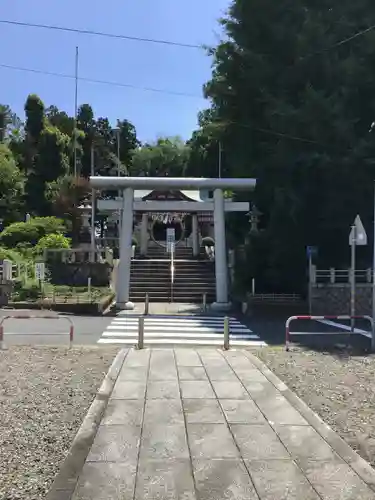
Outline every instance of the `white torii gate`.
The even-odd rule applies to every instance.
[[[153,190],[158,189],[166,191],[172,189],[180,190],[199,189],[214,190],[213,202],[209,202],[212,206],[214,217],[215,263],[216,289],[216,302],[211,306],[217,310],[227,310],[230,306],[228,299],[227,263],[225,229],[225,203],[223,190],[227,189],[233,191],[244,190],[248,191],[254,189],[257,179],[205,178],[181,178],[159,177],[110,177],[90,176],[90,182],[93,189],[106,189],[123,190],[123,197],[120,238],[120,260],[116,284],[116,306],[120,309],[133,309],[134,305],[129,299],[131,255],[131,244],[133,227],[134,189],[144,189]]]

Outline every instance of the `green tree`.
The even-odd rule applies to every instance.
[[[10,150],[5,144],[0,144],[0,217],[3,221],[4,225],[16,221],[22,218],[24,208],[23,204],[24,184],[25,180],[21,172],[18,168]]]
[[[222,42],[210,51],[214,61],[212,78],[204,88],[213,106],[205,115],[204,129],[211,126],[222,139],[229,175],[237,177],[250,176],[258,178],[254,199],[261,212],[262,239],[268,245],[257,245],[262,253],[256,273],[265,288],[301,291],[305,282],[306,268],[305,245],[316,244],[319,248],[321,266],[348,266],[347,234],[356,213],[360,214],[367,227],[371,227],[372,207],[372,187],[374,176],[375,139],[368,132],[375,115],[374,76],[372,68],[375,49],[375,33],[371,32],[343,44],[339,43],[364,28],[363,20],[375,14],[375,6],[368,0],[353,3],[345,0],[333,7],[326,1],[301,0],[279,3],[268,0],[234,0],[221,24],[225,33]],[[361,257],[366,260],[366,249]]]
[[[47,200],[51,203],[55,215],[62,218],[66,223],[70,230],[69,232],[75,244],[78,240],[81,227],[82,215],[80,208],[82,201],[90,196],[91,192],[88,180],[83,177],[76,177],[71,175],[67,175],[59,178],[55,181],[48,184],[46,194]]]
[[[24,158],[23,166],[27,179],[25,188],[26,192],[26,198],[27,210],[33,214],[40,215],[49,215],[51,212],[51,207],[45,196],[46,185],[59,177],[68,173],[69,165],[69,159],[71,155],[71,138],[55,126],[50,123],[46,115],[44,104],[38,96],[34,95],[30,95],[27,99],[25,106],[26,119],[25,128],[26,134],[23,159]],[[49,116],[57,122],[57,108],[53,110],[49,109]]]
[[[179,137],[174,137],[170,138],[160,138],[154,143],[146,144],[134,150],[132,156],[132,167],[131,174],[137,176],[145,175],[148,176],[162,176],[179,177],[185,175],[186,170],[189,157],[190,149]]]

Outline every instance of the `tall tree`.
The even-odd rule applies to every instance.
[[[24,209],[23,204],[24,178],[17,166],[10,149],[4,144],[0,144],[0,218],[5,225],[22,219],[24,215],[23,212]]]
[[[27,177],[26,186],[26,198],[27,208],[31,213],[39,215],[49,215],[51,211],[50,205],[46,199],[45,194],[46,185],[64,174],[68,173],[71,139],[48,121],[45,112],[45,105],[37,95],[30,95],[27,100],[25,105],[26,121],[25,125],[26,139],[24,161],[24,170]]]
[[[164,176],[177,177],[185,175],[190,149],[179,137],[174,137],[170,138],[159,138],[156,142],[144,145],[134,150],[133,149],[132,160],[131,174],[137,176],[141,175],[152,176]]]
[[[258,179],[255,200],[261,212],[262,238],[267,241],[266,254],[261,244],[264,287],[301,290],[305,281],[305,245],[318,244],[321,265],[346,266],[348,262],[347,233],[356,213],[360,213],[367,227],[371,227],[372,182],[375,176],[374,162],[375,150],[374,138],[368,132],[375,115],[374,77],[375,33],[371,32],[341,44],[367,26],[366,20],[375,16],[375,5],[368,0],[361,0],[355,3],[345,0],[332,6],[327,0],[290,0],[280,3],[269,0],[233,0],[225,18],[221,20],[225,35],[221,43],[211,51],[213,62],[213,76],[204,89],[212,104],[210,122],[222,133],[230,174],[237,177],[253,176]]]

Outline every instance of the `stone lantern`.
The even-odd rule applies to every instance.
[[[92,211],[92,206],[89,201],[90,200],[85,199],[82,204],[77,208],[81,211],[82,225],[79,237],[79,247],[82,251],[85,256],[84,260],[88,260],[86,256],[86,251],[88,254],[92,253],[91,243],[92,233],[91,221]],[[95,257],[91,256],[90,260],[92,261]]]

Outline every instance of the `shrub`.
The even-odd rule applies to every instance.
[[[18,252],[14,250],[2,247],[0,247],[0,261],[7,259],[13,262],[14,263],[22,262],[23,258],[23,256]]]
[[[9,248],[13,248],[20,244],[23,245],[27,244],[31,246],[32,245],[36,245],[40,237],[39,232],[37,227],[33,225],[28,222],[17,222],[19,223],[14,223],[6,227],[0,234],[0,243],[4,246]]]
[[[132,246],[138,246],[138,242],[137,240],[133,235],[132,237]]]
[[[56,234],[49,234],[40,238],[36,247],[36,253],[42,253],[46,249],[69,249],[71,246],[71,239],[66,237],[63,234],[60,233]]]
[[[18,246],[21,250],[31,246],[35,246],[42,237],[48,234],[55,233],[63,233],[67,230],[63,221],[55,217],[35,217],[26,222],[20,222],[14,223],[6,227],[0,234],[0,244],[8,248],[14,248]]]
[[[213,247],[215,244],[214,240],[210,237],[204,237],[202,240],[202,245],[206,247]]]
[[[39,283],[36,281],[32,281],[25,283],[21,280],[15,280],[14,284],[13,295],[13,300],[22,302],[27,301],[35,301],[41,298],[42,294]]]
[[[67,230],[65,223],[62,219],[52,216],[47,217],[34,217],[30,219],[29,224],[30,224],[38,228],[38,233],[40,238],[46,235],[51,234],[58,234],[60,233],[65,234]]]

